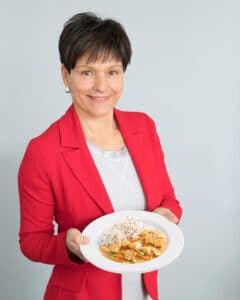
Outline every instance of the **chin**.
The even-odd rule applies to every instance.
[[[101,109],[97,109],[89,111],[89,114],[91,114],[91,116],[99,117],[103,117],[108,116],[114,113],[113,112],[114,107],[106,109],[103,108]]]

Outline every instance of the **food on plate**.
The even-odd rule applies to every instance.
[[[145,262],[160,256],[167,247],[167,238],[166,234],[155,228],[133,217],[127,217],[125,221],[118,223],[114,224],[113,228],[109,231],[104,234],[100,242],[100,251],[105,257],[117,262],[124,263],[136,263]]]

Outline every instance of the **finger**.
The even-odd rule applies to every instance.
[[[171,212],[168,208],[160,207],[157,208],[152,211],[155,212],[159,214],[164,215],[164,216],[170,212]]]
[[[170,221],[174,223],[178,223],[178,218],[174,215],[172,215],[170,219]]]
[[[172,213],[170,209],[161,207],[157,208],[152,212],[155,212],[163,216],[169,220],[169,221],[174,223],[178,223],[179,220],[174,213]]]
[[[178,222],[178,218],[174,215],[176,214],[170,212],[166,217],[168,218],[168,220],[174,223],[177,223]]]
[[[83,235],[79,232],[78,232],[71,237],[71,241],[79,245],[80,244],[87,244],[89,241],[88,237],[87,237]]]

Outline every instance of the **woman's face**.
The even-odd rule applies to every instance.
[[[100,58],[94,62],[88,63],[88,56],[85,55],[78,60],[74,69],[72,69],[70,75],[63,65],[62,68],[62,74],[64,83],[69,89],[72,96],[74,107],[79,115],[85,117],[104,117],[111,116],[113,112],[113,109],[118,101],[122,92],[124,76],[122,62],[111,57],[104,61]]]

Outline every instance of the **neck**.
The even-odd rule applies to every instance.
[[[117,128],[116,122],[115,122],[114,118],[114,114],[113,112],[107,115],[101,116],[95,117],[97,116],[90,116],[81,112],[80,112],[75,108],[76,111],[79,119],[81,123],[82,128],[85,135],[85,136],[89,137],[94,136],[99,136],[108,135],[114,132]]]

